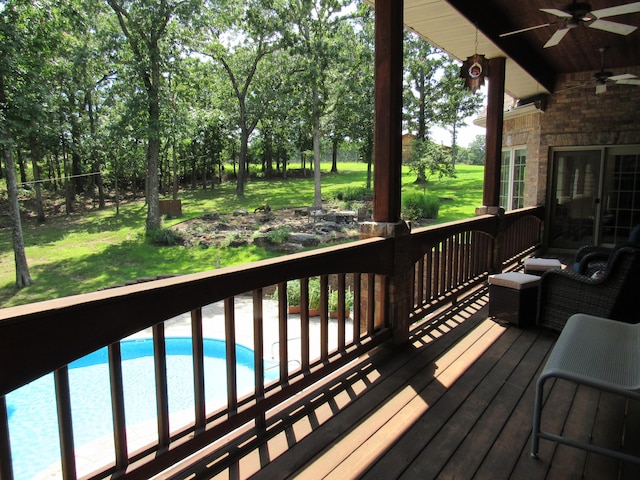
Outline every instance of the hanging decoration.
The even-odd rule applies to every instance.
[[[488,62],[484,55],[477,54],[478,40],[478,30],[476,26],[475,45],[475,54],[469,57],[463,62],[459,76],[465,80],[465,87],[475,93],[484,83],[485,78],[488,77]]]

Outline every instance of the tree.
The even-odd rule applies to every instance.
[[[274,76],[274,70],[262,66],[265,60],[281,47],[282,37],[279,32],[283,25],[282,20],[284,16],[278,8],[282,5],[276,2],[260,0],[229,2],[226,13],[222,15],[222,25],[211,22],[208,35],[200,52],[221,63],[227,75],[233,94],[237,101],[237,125],[240,130],[240,148],[238,165],[236,194],[240,197],[244,197],[244,188],[247,172],[247,157],[249,138],[264,114],[264,105],[269,103],[281,84],[281,80]],[[225,34],[221,36],[219,28],[226,28]]]
[[[455,177],[455,173],[451,159],[451,154],[448,148],[437,144],[428,139],[424,140],[415,139],[412,143],[408,163],[411,171],[416,172],[422,172],[425,176],[424,185],[428,183],[431,177],[435,175],[439,178],[445,177]]]
[[[473,141],[471,141],[468,147],[468,154],[469,164],[474,165],[484,165],[485,161],[485,142],[486,138],[485,135],[477,135]]]
[[[459,72],[460,68],[457,62],[450,59],[444,64],[444,74],[439,83],[442,94],[443,94],[437,104],[437,113],[438,123],[449,131],[452,136],[452,162],[455,170],[457,150],[457,131],[459,127],[465,119],[479,111],[482,105],[482,96],[474,94],[464,87],[464,80],[460,77]]]
[[[434,108],[441,95],[438,85],[438,78],[444,59],[444,54],[411,31],[407,31],[405,35],[404,74],[405,82],[404,95],[404,118],[407,131],[413,134],[416,139],[421,142],[428,140],[430,127],[435,124],[436,113]],[[426,172],[420,169],[418,164],[415,183],[426,183]]]
[[[344,21],[344,17],[339,14],[349,1],[345,0],[296,0],[290,2],[296,27],[291,37],[293,49],[301,66],[300,80],[309,88],[308,97],[308,111],[312,131],[314,162],[314,208],[320,209],[322,205],[321,185],[320,144],[322,128],[321,122],[330,104],[330,73],[339,54],[339,48],[337,43],[340,24]]]
[[[350,57],[346,60],[351,69],[341,80],[336,97],[338,101],[334,112],[339,112],[339,122],[344,122],[347,136],[358,145],[360,157],[367,165],[367,173],[366,188],[370,190],[372,183],[373,147],[374,119],[374,13],[373,8],[363,2],[359,4],[357,14],[352,18],[353,24],[350,34],[345,33],[347,44],[351,45],[348,50]]]
[[[173,17],[182,18],[186,21],[191,18],[200,2],[193,0],[172,1],[168,0],[106,0],[116,14],[119,24],[132,52],[138,77],[145,89],[147,106],[147,214],[146,227],[147,231],[161,228],[161,219],[159,209],[159,159],[162,129],[161,118],[161,103],[163,84],[163,61],[166,60],[167,49],[163,49],[163,42],[171,43],[170,33],[169,24]]]
[[[5,5],[0,15],[0,82],[0,148],[3,152],[4,174],[6,181],[10,207],[9,211],[12,225],[12,235],[16,275],[16,288],[23,288],[33,284],[26,257],[19,204],[16,172],[13,151],[15,145],[13,132],[21,126],[20,107],[20,102],[25,100],[24,92],[19,90],[25,83],[20,79],[24,60],[22,56],[27,50],[28,39],[37,37],[31,29],[30,24],[32,19],[43,12],[34,7],[13,5]],[[8,75],[12,75],[12,90],[8,91],[6,80]],[[37,20],[34,25],[37,29]]]

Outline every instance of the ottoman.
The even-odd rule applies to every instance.
[[[546,271],[552,269],[562,269],[562,263],[558,259],[536,258],[529,258],[524,260],[525,273],[529,274],[538,275],[542,275]]]
[[[501,274],[490,275],[488,280],[489,286],[489,316],[499,318],[519,327],[527,327],[535,324],[537,311],[538,286],[541,281],[540,276],[516,272],[510,272]]]

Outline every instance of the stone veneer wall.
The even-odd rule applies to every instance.
[[[593,71],[560,76],[556,93],[549,96],[545,111],[505,119],[503,133],[503,147],[524,145],[527,149],[527,162],[525,196],[525,206],[534,206],[546,203],[547,185],[547,176],[551,151],[551,147],[591,146],[598,147],[610,145],[640,145],[640,85],[618,85],[608,82],[606,92],[596,95],[594,82],[590,81]],[[640,67],[613,70],[614,74],[629,73],[640,76]]]

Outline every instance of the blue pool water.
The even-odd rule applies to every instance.
[[[15,480],[28,480],[52,465],[59,464],[60,452],[53,375],[50,374],[22,387],[6,396]],[[113,442],[110,391],[106,347],[70,364],[69,370],[75,450],[93,441],[105,438],[113,451]],[[121,341],[126,422],[127,428],[145,422],[154,421],[157,417],[155,401],[155,379],[153,361],[153,343],[151,339]],[[171,416],[178,412],[192,421],[194,417],[193,369],[191,352],[192,344],[190,338],[166,338],[169,409]],[[226,404],[226,379],[225,342],[221,340],[204,339],[205,361],[205,395],[207,412]],[[252,392],[254,383],[254,352],[245,347],[236,344],[238,390],[239,394]],[[277,369],[267,370],[277,374]]]

